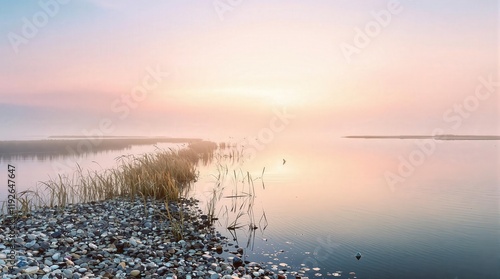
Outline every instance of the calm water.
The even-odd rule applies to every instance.
[[[234,231],[240,246],[247,248],[248,259],[252,261],[287,264],[290,271],[306,267],[310,278],[471,278],[500,278],[500,184],[499,141],[448,141],[436,143],[433,151],[421,158],[414,140],[380,140],[338,139],[331,141],[324,141],[284,143],[277,140],[270,143],[251,160],[237,163],[221,160],[219,164],[229,169],[223,196],[238,193],[251,191],[240,179],[248,170],[254,180],[253,215],[259,228],[252,233],[245,227]],[[51,167],[55,161],[13,161],[18,171],[18,190],[55,175]],[[214,177],[210,174],[217,174],[216,163],[200,167],[200,178],[191,193],[203,201],[207,200],[214,185]],[[114,166],[114,158],[125,153],[139,153],[153,151],[154,147],[140,146],[125,151],[94,155],[84,158],[84,166],[96,168],[95,160],[104,168]],[[245,199],[223,198],[217,203],[220,231],[225,235],[233,237],[225,228],[235,217],[228,212],[233,205],[239,208]],[[402,159],[408,159],[413,154],[413,172],[402,166],[402,172],[398,171]],[[388,172],[405,175],[393,185],[387,182],[385,176]],[[248,216],[243,216],[238,223],[249,224]],[[363,255],[359,262],[354,256],[358,251]],[[4,199],[6,190],[1,189],[0,199]],[[6,169],[7,162],[1,162],[0,169]],[[238,171],[235,183],[233,170]],[[337,271],[341,271],[341,277],[334,276]],[[258,179],[266,167],[262,180]],[[265,212],[267,223],[261,218]]]

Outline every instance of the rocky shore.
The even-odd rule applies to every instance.
[[[164,202],[121,199],[114,199],[105,201],[71,205],[64,208],[43,208],[22,217],[16,222],[9,223],[9,219],[0,219],[2,225],[0,231],[0,277],[5,278],[143,278],[225,278],[285,278],[282,271],[267,269],[259,263],[244,261],[244,250],[214,230],[194,199],[185,199],[169,205],[167,211]],[[8,262],[8,256],[11,252],[10,240],[6,236],[13,236],[16,254],[15,263]]]

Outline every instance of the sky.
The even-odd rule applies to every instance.
[[[61,0],[15,1],[0,0],[0,139],[20,139],[53,135],[80,135],[189,136],[216,139],[263,136],[304,137],[337,137],[347,135],[386,134],[431,134],[438,130],[451,134],[500,134],[499,63],[499,2],[490,0],[474,1],[454,0],[430,1],[292,0],[222,0],[208,1],[180,0],[163,1],[101,0]]]

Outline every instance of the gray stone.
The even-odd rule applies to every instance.
[[[30,266],[23,270],[24,273],[29,274],[34,274],[38,272],[39,271],[39,267],[37,266]]]
[[[66,277],[67,278],[71,278],[73,275],[73,271],[69,269],[65,269],[64,268],[63,273]]]
[[[56,253],[52,255],[52,259],[55,261],[58,261],[61,255],[58,251],[57,253]]]

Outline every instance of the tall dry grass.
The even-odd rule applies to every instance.
[[[198,175],[196,166],[199,161],[210,158],[217,147],[216,143],[205,141],[197,141],[189,144],[188,148],[177,150],[162,150],[155,153],[145,154],[139,156],[131,155],[117,158],[117,168],[95,171],[85,171],[78,165],[74,174],[67,176],[59,175],[55,178],[40,183],[36,189],[21,192],[18,198],[24,212],[28,212],[39,207],[53,207],[62,208],[71,203],[85,203],[122,197],[163,200],[170,202],[175,202],[179,200],[183,192],[183,188],[187,187],[196,180]]]

